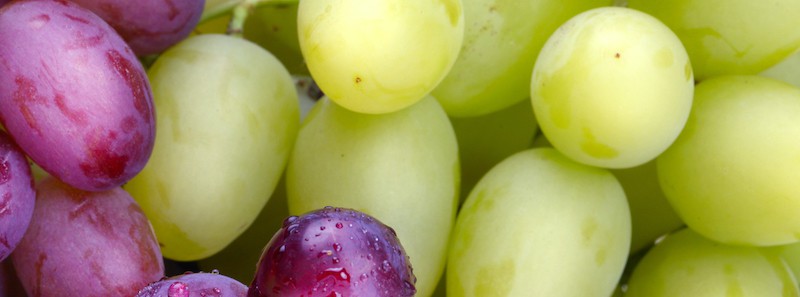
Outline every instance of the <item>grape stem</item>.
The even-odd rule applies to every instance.
[[[255,8],[268,5],[279,5],[296,4],[300,0],[228,0],[206,8],[203,13],[199,22],[201,24],[205,22],[227,14],[231,14],[231,19],[226,34],[233,36],[241,37],[243,32],[243,26],[250,12]]]

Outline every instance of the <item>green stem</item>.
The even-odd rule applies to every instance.
[[[262,6],[271,5],[284,5],[297,4],[300,0],[226,0],[211,7],[207,7],[203,13],[199,22],[201,24],[205,22],[228,14],[232,14],[231,22],[229,25],[228,34],[236,36],[240,36],[243,25],[247,18],[249,13],[254,9]]]

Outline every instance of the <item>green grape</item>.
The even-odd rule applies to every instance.
[[[281,179],[272,195],[253,223],[237,238],[221,251],[208,258],[198,261],[198,265],[201,271],[211,271],[215,269],[227,276],[235,279],[244,284],[250,284],[254,278],[257,264],[265,247],[273,236],[282,226],[283,220],[289,216],[284,179]]]
[[[576,14],[595,7],[610,5],[611,0],[549,0],[529,1],[507,0],[463,0],[465,24],[463,45],[454,66],[444,80],[433,90],[433,94],[439,101],[451,117],[471,117],[488,114],[503,109],[528,98],[532,70],[537,55],[547,39],[560,25]]]
[[[800,90],[785,83],[757,76],[724,76],[707,80],[698,84],[692,113],[684,130],[672,146],[657,159],[659,181],[670,203],[688,226],[704,236],[724,243],[762,246],[784,244],[798,241],[800,234],[800,217],[797,212],[800,207],[800,160]]]
[[[687,228],[673,234],[669,235],[646,254],[636,267],[628,283],[626,297],[705,297],[750,296],[754,297],[783,296],[799,296],[797,284],[790,271],[777,255],[755,247],[739,246],[730,246],[711,241]]]
[[[504,160],[487,173],[471,192],[458,216],[449,251],[447,273],[447,296],[523,296],[527,297],[548,296],[610,296],[619,280],[627,259],[630,242],[630,214],[623,190],[612,174],[604,169],[578,164],[551,148],[536,148],[517,153]]]
[[[759,74],[762,76],[768,77],[780,80],[791,84],[796,87],[800,87],[800,50],[794,54],[783,60],[779,63]]]
[[[677,34],[683,43],[690,57],[697,79],[702,80],[715,76],[727,74],[756,74],[777,63],[800,47],[800,16],[800,1],[794,0],[759,1],[743,0],[674,0],[668,1],[646,0],[629,0],[629,7],[646,12],[661,20]]]
[[[795,277],[800,276],[800,242],[785,245],[770,247],[765,249],[771,252],[775,253],[783,259]]]
[[[214,254],[224,248],[250,225],[267,202],[277,183],[288,159],[299,125],[298,99],[291,78],[283,66],[270,54],[252,43],[237,38],[221,35],[205,34],[189,38],[163,53],[148,72],[153,89],[158,123],[156,143],[150,160],[143,171],[124,187],[140,204],[153,226],[165,257],[181,261],[198,260]]]
[[[300,49],[297,26],[298,4],[277,5],[267,5],[257,8],[250,14],[245,23],[243,34],[245,38],[252,41],[266,49],[280,60],[286,67],[291,74],[300,74],[307,75],[308,71]]]
[[[578,15],[563,25],[549,39],[542,50],[535,65],[531,86],[531,97],[535,113],[541,128],[555,148],[576,161],[590,165],[611,168],[627,168],[643,164],[653,159],[670,145],[681,131],[690,112],[693,87],[692,70],[686,53],[678,38],[665,26],[656,19],[638,11],[620,7],[605,7],[591,10]]]
[[[660,187],[657,174],[656,161],[654,160],[634,168],[611,170],[622,186],[625,191],[631,212],[632,226],[631,255],[653,244],[656,239],[683,226],[683,222],[672,208]]]
[[[458,141],[461,170],[461,198],[465,199],[467,195],[480,178],[496,164],[512,154],[529,148],[538,129],[538,128],[529,99],[523,101],[505,109],[482,116],[466,118],[450,118]]]
[[[422,0],[396,0],[374,1],[332,0],[328,1],[300,1],[298,13],[298,30],[300,46],[310,72],[324,93],[335,102],[348,109],[358,112],[375,114],[396,111],[409,106],[423,98],[442,80],[454,63],[462,43],[464,24],[461,0],[426,1]]]
[[[458,150],[455,135],[445,112],[433,97],[427,97],[406,109],[389,114],[372,115],[353,112],[337,105],[325,97],[317,103],[303,122],[287,170],[287,191],[290,214],[297,215],[327,206],[351,208],[371,215],[395,230],[411,261],[417,280],[417,296],[426,297],[432,294],[440,278],[445,265],[447,242],[454,222],[458,198],[459,178]]]

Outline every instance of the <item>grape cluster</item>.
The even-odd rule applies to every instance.
[[[800,1],[619,0],[326,0],[0,0],[0,269],[0,296],[309,296],[331,297],[354,296],[800,296],[800,37]]]

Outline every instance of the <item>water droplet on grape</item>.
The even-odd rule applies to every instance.
[[[343,224],[341,222],[337,222],[335,226],[337,229],[341,229],[343,228]]]
[[[341,245],[337,243],[333,243],[333,245],[332,245],[334,250],[338,252],[342,251],[342,249]]]
[[[391,265],[388,260],[384,260],[382,263],[381,268],[382,271],[388,273],[390,271],[391,267]]]
[[[212,269],[211,273],[214,274],[220,274],[219,270],[217,269]]]
[[[182,282],[174,282],[168,289],[168,297],[188,297],[189,295],[189,290],[188,285]]]

